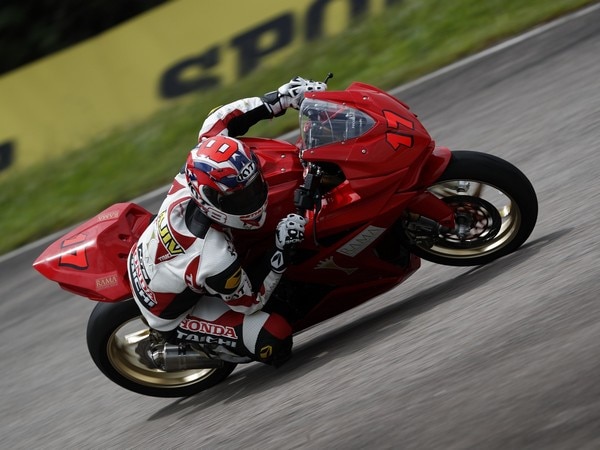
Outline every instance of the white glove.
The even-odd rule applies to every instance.
[[[304,239],[304,235],[306,220],[305,218],[297,214],[290,214],[281,220],[277,226],[276,233],[276,248],[282,251],[295,244],[301,243]]]
[[[324,91],[328,88],[326,83],[311,80],[307,80],[300,77],[295,77],[290,82],[285,84],[278,88],[279,98],[281,105],[285,108],[291,107],[298,110],[304,98],[304,94],[307,92],[320,91]]]

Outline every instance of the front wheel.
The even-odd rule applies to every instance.
[[[413,253],[426,260],[440,264],[456,266],[468,266],[483,265],[514,251],[522,245],[530,235],[536,223],[538,211],[537,197],[534,189],[527,177],[517,168],[503,159],[487,154],[470,151],[455,151],[448,166],[440,178],[428,190],[452,208],[454,212],[456,226],[454,230],[443,230],[430,241],[416,241],[407,230],[408,245]]]
[[[216,368],[183,370],[167,372],[159,369],[153,369],[142,363],[135,349],[141,341],[149,338],[150,330],[142,319],[140,311],[133,300],[114,303],[98,303],[89,318],[87,330],[87,341],[89,352],[98,368],[111,380],[122,387],[140,394],[158,397],[188,397],[209,388],[225,379],[235,369],[236,364],[225,362],[222,367]]]

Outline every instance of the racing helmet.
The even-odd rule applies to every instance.
[[[185,174],[192,198],[203,213],[212,220],[225,226],[238,229],[258,229],[265,223],[268,188],[260,170],[260,165],[257,157],[245,143],[233,138],[219,135],[202,140],[189,154],[186,163]]]

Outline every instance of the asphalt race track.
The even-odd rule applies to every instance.
[[[516,164],[531,178],[540,199],[540,216],[534,233],[521,251],[481,268],[452,268],[427,264],[406,283],[385,296],[296,337],[295,359],[278,370],[256,364],[239,367],[225,383],[194,397],[183,399],[158,399],[132,394],[106,380],[91,362],[84,339],[87,319],[94,303],[66,293],[34,272],[30,264],[46,244],[32,246],[0,259],[0,393],[0,449],[125,449],[174,448],[349,449],[376,448],[427,449],[600,449],[600,180],[600,3],[581,14],[573,15],[396,91],[418,114],[438,143],[456,149],[475,149],[498,155]],[[156,208],[156,198],[145,205]]]

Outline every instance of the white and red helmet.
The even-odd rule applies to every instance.
[[[265,222],[268,190],[260,170],[260,166],[257,158],[245,143],[233,138],[220,135],[202,140],[198,146],[191,151],[186,162],[186,177],[192,197],[204,214],[212,220],[228,227],[240,229],[253,229],[260,228]]]

